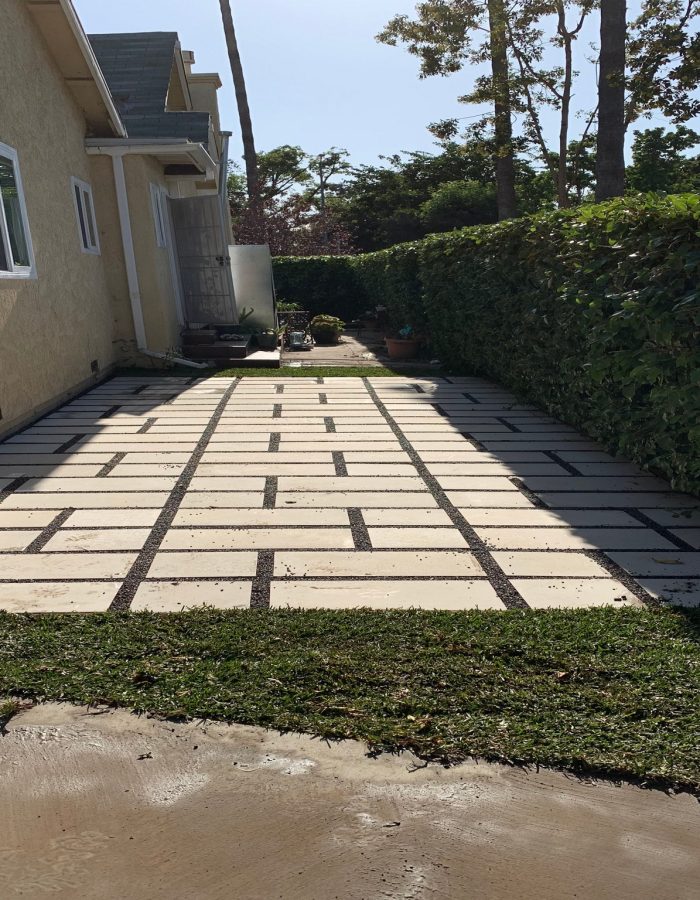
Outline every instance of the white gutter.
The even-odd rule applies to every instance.
[[[77,41],[109,115],[115,134],[120,138],[127,138],[127,132],[114,103],[111,93],[93,50],[78,17],[71,0],[57,0]]]
[[[165,157],[186,154],[191,160],[209,180],[215,180],[218,167],[216,163],[202,145],[185,139],[180,140],[166,139],[162,141],[150,139],[89,139],[85,141],[86,151],[89,155],[143,155]]]
[[[207,368],[206,364],[171,356],[164,353],[148,350],[134,246],[128,203],[128,198],[123,159],[123,154],[113,153],[112,158],[116,192],[127,278],[137,348],[140,353],[146,356],[169,361],[196,368]]]

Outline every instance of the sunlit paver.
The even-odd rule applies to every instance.
[[[0,444],[0,609],[16,612],[83,612],[125,609],[165,612],[205,605],[227,609],[255,607],[489,609],[642,605],[667,601],[688,606],[700,604],[700,499],[673,492],[666,483],[609,454],[582,435],[497,386],[476,378],[294,378],[281,375],[269,378],[119,377],[101,385]]]

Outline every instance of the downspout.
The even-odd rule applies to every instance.
[[[131,226],[123,158],[123,154],[114,153],[112,157],[115,185],[130,301],[137,347],[140,353],[148,357],[166,360],[183,365],[198,368],[207,368],[206,364],[171,356],[164,353],[148,350],[146,344],[146,335]]]

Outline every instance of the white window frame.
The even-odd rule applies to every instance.
[[[82,252],[94,255],[100,255],[101,251],[97,226],[92,188],[90,184],[75,177],[71,177],[71,188],[75,210],[79,241]],[[89,199],[89,208],[88,210],[85,200],[86,193]],[[81,222],[85,225],[85,233],[83,236],[83,229]]]
[[[13,260],[9,236],[9,230],[6,219],[4,205],[0,200],[0,238],[10,270],[0,270],[0,279],[35,279],[37,275],[33,245],[30,232],[23,185],[17,151],[4,143],[0,142],[0,155],[10,159],[13,166],[15,179],[17,186],[20,213],[28,255],[30,262],[30,266],[18,266]]]
[[[150,186],[155,233],[157,246],[163,248],[167,248],[168,244],[167,235],[167,223],[166,212],[163,203],[164,190],[158,185],[151,183]]]

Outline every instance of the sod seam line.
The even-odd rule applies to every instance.
[[[409,455],[414,466],[440,508],[444,510],[467,543],[480,566],[486,574],[497,595],[508,608],[529,609],[529,606],[513,586],[503,570],[498,564],[482,539],[451,500],[436,478],[428,469],[421,457],[388,410],[367,378],[362,380],[374,403],[389,425],[404,451]]]
[[[183,471],[177,479],[143,547],[137,556],[121,586],[110,606],[110,611],[128,610],[140,585],[149,571],[162,542],[174,519],[187,492],[205,450],[231,397],[240,383],[241,379],[237,379],[227,387],[188,461]]]

